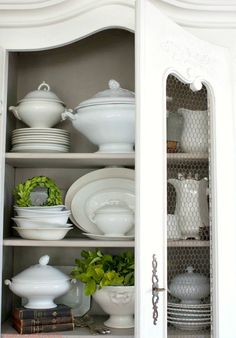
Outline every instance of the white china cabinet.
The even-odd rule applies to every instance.
[[[101,248],[108,252],[116,252],[126,248],[134,248],[136,257],[136,286],[135,329],[113,329],[111,337],[161,338],[168,337],[198,337],[235,338],[234,318],[236,274],[236,227],[235,204],[236,198],[235,159],[234,62],[235,50],[232,46],[235,37],[236,17],[236,5],[234,1],[226,1],[126,0],[50,0],[14,1],[0,1],[0,116],[1,228],[1,250],[2,280],[10,278],[30,265],[34,265],[43,254],[50,254],[52,265],[71,266],[83,248]],[[77,228],[66,239],[59,241],[38,241],[20,239],[12,230],[13,202],[12,191],[16,184],[34,175],[46,175],[54,179],[65,193],[74,181],[86,173],[107,166],[136,168],[136,208],[135,241],[101,241],[83,238]],[[135,153],[117,154],[96,153],[96,148],[74,129],[69,122],[62,122],[58,127],[70,130],[72,142],[71,153],[31,153],[11,152],[11,133],[15,128],[27,127],[17,120],[8,109],[45,80],[66,104],[68,108],[74,108],[82,101],[104,89],[111,78],[118,80],[124,88],[136,91],[136,138]],[[210,304],[210,311],[201,322],[198,315],[193,316],[189,307],[186,316],[193,318],[190,322],[174,316],[178,311],[171,315],[171,304],[178,301],[168,288],[174,277],[185,272],[186,268],[192,274],[191,266],[210,281],[210,295],[201,302]],[[188,110],[189,123],[185,148],[193,144],[197,147],[203,142],[206,146],[206,150],[184,150],[184,140],[178,139],[176,153],[166,152],[167,122],[172,112],[178,119],[182,110]],[[2,337],[17,336],[8,319],[16,300],[7,288],[2,284]],[[183,190],[172,186],[177,180],[179,185],[193,184],[199,187],[189,189],[198,197],[193,201]],[[72,332],[59,333],[65,336],[91,337],[89,331],[79,328]],[[203,229],[193,231],[197,218],[201,219]],[[102,311],[94,306],[93,313],[98,315]],[[195,318],[198,325],[198,330],[193,330]],[[204,119],[200,121],[201,111]]]

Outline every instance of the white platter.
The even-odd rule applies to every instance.
[[[99,207],[110,203],[108,202],[115,199],[117,202],[117,198],[119,195],[120,202],[126,203],[125,201],[129,202],[130,206],[134,210],[134,181],[126,179],[118,178],[105,178],[89,183],[79,190],[74,196],[71,203],[71,212],[75,220],[77,225],[83,230],[89,233],[96,234],[102,234],[101,230],[99,230],[96,224],[92,222],[93,214],[97,207]],[[90,199],[94,197],[95,194],[97,203],[91,205]],[[99,200],[100,194],[103,194],[103,199]],[[120,187],[123,191],[122,193],[118,192]],[[109,191],[112,194],[109,201]]]
[[[129,235],[125,236],[110,236],[100,235],[89,233],[83,233],[83,234],[92,239],[99,240],[116,241],[129,241],[134,239],[134,236],[130,235],[129,237]]]
[[[67,209],[71,209],[71,205],[72,199],[73,199],[75,194],[86,185],[94,181],[107,178],[120,178],[134,181],[134,170],[130,169],[122,168],[104,168],[106,169],[101,169],[94,171],[91,172],[81,177],[73,183],[67,192],[65,198],[65,204],[67,208]],[[77,226],[79,227],[74,218],[73,213],[70,217],[71,221]]]

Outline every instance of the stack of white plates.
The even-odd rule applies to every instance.
[[[70,139],[69,132],[65,130],[53,128],[22,128],[13,130],[12,135],[12,151],[15,152],[69,152],[70,146]]]
[[[200,330],[207,329],[211,324],[211,304],[191,304],[173,303],[169,302],[167,310],[167,321],[171,324],[177,328],[181,330]]]

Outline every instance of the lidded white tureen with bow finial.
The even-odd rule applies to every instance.
[[[70,277],[65,274],[59,270],[49,265],[48,264],[50,256],[46,255],[39,258],[39,264],[34,265],[21,272],[11,279],[13,280],[5,280],[5,285],[8,285],[11,291],[18,296],[27,298],[28,301],[26,305],[23,305],[27,308],[40,309],[44,309],[55,308],[57,305],[52,301],[56,298],[68,292],[71,286]]]
[[[112,79],[108,82],[109,88],[96,94],[96,95],[89,99],[80,103],[78,107],[75,108],[75,113],[66,112],[61,115],[63,119],[70,118],[74,127],[74,128],[86,136],[91,142],[99,147],[99,152],[111,152],[116,153],[133,152],[135,136],[135,94],[131,91],[122,88],[118,82]]]

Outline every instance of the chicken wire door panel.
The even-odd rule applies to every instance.
[[[230,68],[230,61],[226,50],[203,41],[191,35],[160,13],[158,9],[160,1],[143,0],[137,2],[136,53],[137,132],[136,139],[136,193],[137,197],[136,222],[136,288],[135,337],[165,338],[171,335],[173,331],[167,330],[167,304],[170,299],[167,292],[170,281],[188,268],[189,274],[197,273],[199,278],[211,278],[211,295],[204,298],[212,299],[213,309],[212,331],[214,337],[235,337],[232,327],[235,299],[231,286],[235,284],[236,268],[234,261],[236,250],[234,245],[236,224],[234,208],[236,187],[235,175],[234,150],[235,143],[234,136]],[[185,138],[177,145],[176,153],[167,153],[166,148],[167,133],[166,112],[166,99],[167,95],[176,97],[170,104],[177,105],[170,108],[170,113],[181,107],[182,120],[174,121],[180,128],[185,116],[195,123],[194,133],[189,134],[189,127],[185,132]],[[178,204],[177,188],[167,179],[189,180],[198,193],[193,202],[187,194]],[[167,222],[176,223],[175,217],[167,217],[167,213],[173,216],[177,205],[185,228],[178,241],[174,238],[168,241]],[[185,215],[182,204],[188,207],[188,200],[193,205]],[[211,229],[211,241],[206,241],[209,225]],[[181,100],[187,95],[188,104],[183,105]],[[198,115],[190,116],[192,110],[199,111]],[[204,147],[210,146],[211,151],[204,152]],[[207,145],[204,141],[207,133]],[[209,199],[211,207],[209,215]],[[183,328],[189,327],[187,322]],[[170,149],[174,147],[170,142]],[[190,210],[195,211],[192,216]]]

